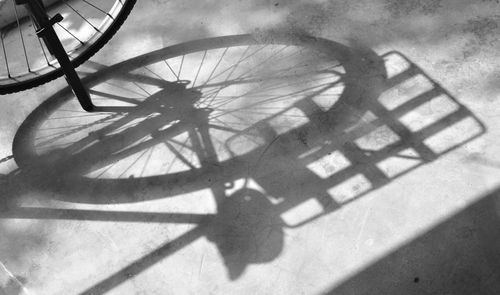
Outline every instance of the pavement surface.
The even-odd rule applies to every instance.
[[[67,89],[63,78],[24,92],[0,97],[0,162],[2,209],[0,213],[0,294],[462,294],[500,294],[500,53],[500,4],[496,1],[435,0],[289,1],[209,1],[141,0],[114,39],[79,70],[97,103],[110,111],[92,115],[82,112]]]

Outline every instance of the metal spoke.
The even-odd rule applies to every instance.
[[[200,65],[197,72],[194,80],[192,84],[192,87],[195,87],[196,82],[202,67],[205,60],[207,53],[207,49],[206,51],[205,49],[204,54],[201,60]]]
[[[67,1],[68,0],[63,0],[64,4],[67,6],[72,10],[79,16],[95,30],[101,33],[101,31],[91,23],[78,11],[70,5]]]
[[[16,4],[14,0],[12,0],[12,3],[14,7],[14,10],[18,27],[22,45],[23,47],[24,54],[26,63],[28,70],[28,72],[31,72],[31,70],[28,59],[25,43],[24,38],[22,32],[22,28],[21,28]]]
[[[71,36],[78,41],[83,45],[85,43],[77,37],[67,29],[59,23],[56,24],[65,31]]]
[[[178,81],[179,79],[179,77],[172,68],[166,60],[164,60],[165,63],[170,70],[177,79]]]
[[[7,55],[4,42],[3,34],[0,30],[0,40],[1,42],[4,55],[5,62],[8,76],[8,78],[11,78],[11,76],[8,61]]]
[[[82,0],[83,2],[96,9],[105,14],[114,20],[113,16],[111,15],[107,12],[93,4],[85,0]]]
[[[229,48],[228,46],[224,51],[220,58],[219,59],[217,63],[214,67],[206,81],[201,87],[205,86],[211,79],[216,70],[222,61],[227,52]]]
[[[41,48],[45,59],[48,66],[50,66],[50,62],[44,48],[40,38],[37,38],[39,44]],[[31,22],[33,26],[34,29],[36,27],[34,22],[33,19],[34,18],[31,18]]]
[[[179,80],[179,78],[180,78],[183,65],[184,61],[185,55],[183,55],[181,61],[181,62],[177,76]]]

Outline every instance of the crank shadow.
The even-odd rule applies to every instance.
[[[284,251],[284,231],[305,225],[346,205],[483,134],[486,130],[479,120],[440,85],[402,54],[393,52],[380,56],[369,50],[350,48],[331,41],[309,37],[274,36],[264,38],[267,44],[248,36],[231,36],[191,42],[156,51],[105,69],[84,79],[96,100],[120,111],[90,115],[80,112],[67,90],[50,98],[29,116],[16,135],[13,151],[21,170],[12,177],[12,187],[26,186],[49,192],[62,201],[101,204],[138,202],[174,196],[209,188],[218,206],[215,214],[182,214],[159,212],[153,213],[23,207],[13,205],[2,218],[26,218],[148,222],[189,223],[198,225],[179,237],[166,243],[86,290],[83,294],[103,294],[201,237],[206,237],[216,245],[233,280],[241,276],[249,264],[271,262]]]

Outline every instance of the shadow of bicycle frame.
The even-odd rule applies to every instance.
[[[236,131],[223,142],[229,152],[242,139],[260,137],[265,142],[242,156],[235,153],[230,161],[220,161],[211,142],[206,108],[192,108],[204,93],[195,89],[188,91],[182,83],[167,81],[162,83],[163,89],[147,98],[136,107],[118,113],[127,114],[113,123],[113,132],[96,132],[88,136],[93,140],[77,142],[76,153],[64,153],[64,149],[56,150],[55,155],[41,160],[20,157],[26,148],[24,140],[14,141],[14,156],[22,168],[11,177],[11,183],[54,192],[64,201],[103,204],[146,201],[209,188],[218,205],[216,214],[187,214],[156,212],[128,212],[95,210],[13,207],[2,214],[1,218],[88,220],[120,222],[146,222],[196,224],[194,228],[158,248],[86,290],[83,294],[103,294],[201,237],[206,237],[216,244],[232,279],[237,279],[249,264],[271,262],[283,251],[283,229],[303,226],[380,188],[484,134],[487,130],[475,115],[408,58],[399,52],[390,52],[380,56],[367,49],[346,48],[330,41],[305,40],[321,45],[327,44],[330,52],[338,51],[350,75],[342,78],[346,86],[337,106],[325,110],[311,100],[317,92],[306,95],[278,113],[282,114],[292,109],[297,110],[306,118],[305,123],[284,132],[278,132],[271,122],[276,116],[264,119]],[[201,168],[193,166],[188,178],[183,173],[142,178],[96,179],[81,177],[97,166],[102,168],[181,133],[187,133],[191,140],[190,147],[200,159]],[[126,68],[165,53],[160,50],[102,70],[84,80],[116,76],[122,80]],[[241,37],[234,36],[204,40],[178,45],[179,50],[191,52],[232,37],[236,43]],[[35,110],[35,114],[47,112],[64,95],[56,94]],[[126,79],[136,79],[133,83],[158,83],[155,72],[143,76],[131,75]],[[127,124],[147,116],[163,108],[159,115],[132,125]],[[29,117],[19,130],[25,130],[34,124]],[[147,135],[151,139],[136,143]]]

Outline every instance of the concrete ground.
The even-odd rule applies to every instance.
[[[500,290],[500,95],[500,7],[497,1],[436,0],[292,1],[185,1],[141,0],[111,43],[80,69],[97,96],[107,94],[107,101],[127,98],[143,107],[111,119],[100,115],[104,126],[80,111],[73,100],[62,106],[56,103],[67,95],[63,79],[24,92],[0,97],[0,172],[2,176],[0,227],[0,294],[498,294]],[[225,44],[249,45],[237,37],[209,38],[247,33],[266,39],[266,29],[314,35],[335,43],[305,39],[313,48],[277,59],[270,47],[258,47],[251,58],[242,46],[224,52]],[[173,81],[180,63],[193,74],[188,80],[211,81],[212,71],[198,71],[201,60],[212,69],[223,67],[253,72],[253,88],[234,84],[208,94],[203,86],[190,92],[160,81]],[[262,107],[262,97],[280,97],[279,101],[257,114],[253,105],[240,103],[221,111],[188,101],[214,102],[215,97],[242,97],[251,93]],[[40,165],[32,152],[46,135],[56,139]],[[203,108],[228,120],[216,130],[203,114]],[[200,40],[177,48],[179,57],[168,56],[172,51],[159,49],[194,40]],[[315,91],[326,74],[330,80],[327,91]],[[61,137],[53,131],[70,126],[71,136]],[[167,79],[168,69],[157,65],[167,59],[174,75]],[[158,64],[143,66],[146,58],[156,58]]]

